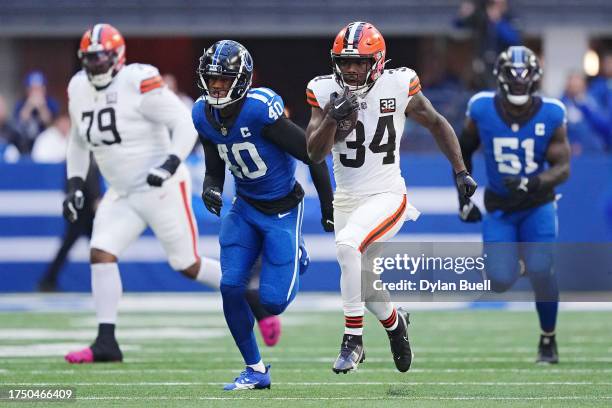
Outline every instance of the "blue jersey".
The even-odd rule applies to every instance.
[[[536,111],[525,123],[507,123],[503,118],[494,92],[480,92],[471,98],[468,105],[467,116],[476,123],[485,159],[488,182],[487,188],[499,195],[504,196],[509,194],[503,183],[504,177],[513,176],[528,177],[536,175],[547,169],[546,152],[551,138],[555,131],[566,122],[565,106],[556,99],[535,97]]]
[[[296,159],[262,136],[262,131],[265,126],[272,124],[281,117],[284,111],[284,104],[280,96],[270,89],[264,88],[252,88],[247,94],[241,110],[233,124],[229,129],[216,127],[211,122],[210,118],[215,112],[206,114],[208,109],[204,98],[199,98],[193,106],[192,115],[194,124],[202,141],[208,140],[217,145],[219,154],[234,175],[237,194],[257,200],[270,201],[285,197],[295,188],[295,175]]]

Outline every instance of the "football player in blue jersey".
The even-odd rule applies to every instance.
[[[231,209],[222,218],[220,234],[222,279],[221,286],[224,314],[229,328],[246,364],[246,369],[231,383],[225,386],[224,390],[259,389],[271,387],[270,366],[265,366],[260,355],[253,331],[254,319],[245,297],[245,292],[253,263],[260,257],[262,263],[259,281],[259,295],[261,304],[273,315],[281,314],[294,298],[299,287],[299,274],[309,261],[301,236],[304,191],[295,178],[296,159],[308,164],[321,204],[323,229],[329,232],[333,231],[333,197],[327,164],[313,164],[307,155],[305,132],[285,116],[283,99],[269,88],[251,88],[253,60],[246,48],[235,41],[224,40],[214,44],[203,53],[197,72],[203,96],[196,101],[192,111],[193,121],[204,147],[206,170],[203,191],[203,201],[210,212],[220,216],[222,204],[222,192],[226,164],[235,178],[236,196]]]
[[[481,92],[472,97],[468,105],[466,121],[460,139],[463,157],[467,167],[471,172],[472,154],[481,145],[484,155],[488,182],[485,193],[486,214],[483,221],[483,239],[487,255],[486,270],[493,292],[503,292],[509,289],[521,274],[526,274],[529,278],[535,294],[536,306],[542,332],[538,348],[537,362],[558,363],[558,355],[555,334],[559,293],[556,278],[553,273],[552,250],[550,243],[555,241],[557,236],[557,218],[554,188],[566,180],[570,172],[570,150],[566,129],[566,114],[564,105],[556,99],[542,97],[536,94],[542,71],[536,55],[525,46],[512,46],[498,56],[494,70],[498,86],[497,92]],[[477,206],[468,198],[460,197],[460,218],[466,222],[477,222],[483,218]],[[508,246],[495,243],[524,242],[530,244]]]

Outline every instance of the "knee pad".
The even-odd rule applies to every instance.
[[[287,308],[293,298],[291,297],[287,301],[284,297],[280,299],[278,296],[274,296],[269,294],[267,296],[268,291],[262,291],[260,287],[260,301],[262,306],[270,313],[274,315],[279,315]]]
[[[490,280],[492,292],[503,293],[510,289],[516,281],[519,275],[518,271],[519,265],[515,263],[513,264],[509,264],[487,265],[486,274],[486,278]]]
[[[552,275],[553,257],[552,253],[543,249],[541,252],[535,252],[525,257],[525,264],[526,272],[528,276],[540,279],[546,279]]]
[[[296,237],[288,231],[282,230],[274,230],[266,235],[264,245],[264,255],[267,261],[275,265],[293,264],[295,261],[296,252],[295,243]]]

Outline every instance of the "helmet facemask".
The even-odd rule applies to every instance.
[[[103,88],[108,86],[118,71],[117,68],[119,58],[117,52],[110,50],[100,50],[102,51],[83,52],[79,51],[79,56],[82,66],[86,73],[90,82],[97,88]]]
[[[359,94],[366,94],[381,74],[385,64],[380,64],[383,59],[381,52],[377,59],[374,55],[362,55],[358,54],[352,55],[340,55],[332,53],[332,61],[334,76],[338,84],[343,88],[348,87],[351,92]],[[352,63],[365,64],[365,69],[359,70],[362,72],[348,73],[344,72],[342,69]]]
[[[509,50],[501,54],[496,63],[493,73],[496,76],[498,85],[500,91],[507,101],[514,105],[519,106],[525,105],[529,100],[532,94],[536,92],[541,78],[542,71],[535,55],[532,51],[521,47],[510,47]],[[519,55],[518,59],[515,55]]]

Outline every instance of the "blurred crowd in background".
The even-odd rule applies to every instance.
[[[452,24],[459,30],[467,31],[470,36],[471,65],[464,76],[465,66],[460,73],[447,67],[453,64],[452,58],[434,47],[421,46],[416,68],[423,85],[423,91],[436,107],[451,123],[458,133],[461,127],[467,102],[476,91],[495,88],[495,79],[492,74],[492,67],[499,52],[511,45],[530,44],[521,37],[520,22],[513,17],[506,0],[471,0],[462,3]],[[46,163],[63,161],[70,127],[70,120],[66,114],[67,108],[58,102],[64,95],[49,95],[44,67],[25,74],[21,95],[0,95],[0,162],[13,163],[23,159]],[[569,136],[574,155],[589,153],[608,153],[612,151],[612,49],[598,49],[599,71],[595,76],[588,76],[583,72],[570,72],[567,76],[565,90],[562,95],[546,95],[561,98],[567,107]],[[409,121],[404,134],[407,140],[401,147],[406,150],[425,151],[434,150],[434,142],[426,130]],[[190,106],[193,102],[193,98],[177,89],[177,79],[169,73],[164,76],[167,84]],[[545,70],[555,68],[546,66],[546,61],[542,61]],[[290,111],[292,107],[290,98],[287,104]],[[11,107],[6,100],[16,101]],[[303,122],[303,118],[298,117],[297,123]],[[273,82],[265,86],[276,87]]]

